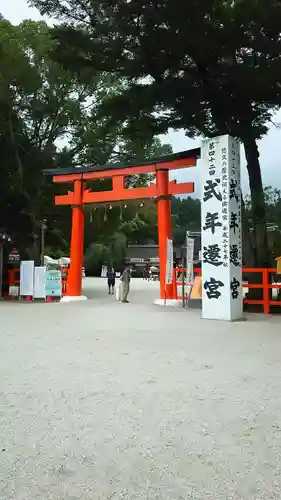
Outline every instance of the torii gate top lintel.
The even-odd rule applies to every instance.
[[[50,175],[56,177],[61,175],[68,176],[75,174],[79,175],[87,173],[94,173],[99,172],[99,177],[104,177],[100,174],[103,172],[104,176],[108,176],[108,173],[112,171],[116,171],[124,169],[134,169],[140,167],[148,167],[148,171],[150,172],[152,167],[166,168],[171,169],[180,168],[184,168],[189,166],[193,166],[196,159],[200,158],[200,148],[196,148],[159,157],[129,162],[124,164],[124,162],[111,163],[103,165],[95,166],[87,165],[89,166],[79,167],[79,171],[76,167],[71,167],[56,169],[45,169],[43,172],[44,175]],[[193,161],[192,165],[189,162],[185,163],[184,160],[194,160]],[[177,168],[174,164],[178,162],[179,166]],[[63,182],[57,179],[56,182]],[[170,167],[165,165],[170,163]],[[126,175],[129,175],[126,171]],[[71,180],[69,176],[69,182]],[[67,183],[67,180],[63,181]]]
[[[200,148],[197,148],[181,152],[141,161],[133,161],[127,164],[121,163],[116,163],[99,166],[74,167],[48,170],[43,171],[44,175],[53,176],[53,183],[74,183],[74,192],[70,191],[65,195],[55,196],[55,205],[83,205],[91,203],[98,203],[113,202],[123,200],[156,198],[162,196],[167,196],[191,193],[194,193],[194,183],[188,182],[177,184],[177,181],[170,181],[166,187],[161,185],[161,181],[157,183],[157,175],[162,171],[166,171],[166,177],[169,170],[181,169],[196,166],[197,159],[200,157]],[[126,176],[147,173],[156,173],[156,183],[146,187],[132,188],[125,188],[124,181]],[[105,178],[112,178],[112,190],[95,192],[90,189],[86,189],[84,185],[86,181]],[[83,184],[83,189],[75,189],[75,184]]]

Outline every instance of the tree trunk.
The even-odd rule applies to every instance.
[[[249,181],[251,196],[252,213],[253,233],[253,243],[254,267],[270,267],[266,220],[266,212],[261,173],[259,158],[259,151],[255,139],[251,137],[244,141],[244,146],[247,164],[247,168],[249,176]]]
[[[242,196],[242,230],[243,252],[243,267],[250,267],[248,268],[254,267],[253,236],[253,235],[250,231],[248,216],[245,209],[245,204]]]
[[[254,138],[250,138],[243,142],[245,151],[251,196],[251,202],[252,222],[253,230],[252,234],[253,254],[253,267],[261,268],[270,267],[266,221],[266,212],[260,165],[258,148]],[[244,277],[252,284],[261,284],[262,280],[262,276],[261,273],[249,273],[249,275]],[[262,299],[263,293],[262,288],[256,289],[249,289],[248,298],[254,300],[258,300]]]

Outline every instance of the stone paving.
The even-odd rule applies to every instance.
[[[201,320],[199,311],[170,310],[151,305],[158,292],[156,284],[132,280],[132,303],[123,305],[107,294],[105,282],[100,279],[86,279],[84,292],[94,298],[83,303],[61,304],[0,304],[0,500],[97,500],[101,499],[160,500],[257,500],[280,499],[281,473],[281,319],[249,314],[246,321],[231,324]]]

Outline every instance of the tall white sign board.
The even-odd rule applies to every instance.
[[[20,295],[23,296],[33,296],[34,288],[34,261],[21,261],[20,268]]]
[[[202,236],[202,317],[208,319],[226,320],[231,321],[240,319],[243,315],[242,268],[241,204],[240,171],[240,142],[231,137],[227,135],[203,141],[202,154],[203,165],[201,210]]]
[[[187,233],[186,240],[186,247],[187,251],[186,254],[186,280],[188,285],[192,285],[194,280],[193,271],[194,248],[194,239],[189,237]]]
[[[45,280],[46,268],[44,267],[35,266],[34,271],[34,298],[37,299],[45,299],[46,295],[45,286]]]
[[[166,259],[166,281],[165,279],[166,284],[172,284],[173,280],[173,242],[171,239],[167,239]]]

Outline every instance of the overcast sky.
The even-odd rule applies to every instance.
[[[279,166],[281,159],[281,128],[279,131],[276,127],[272,126],[267,136],[259,143],[260,155],[264,185],[271,185],[275,187],[281,188],[281,172]],[[20,22],[24,19],[31,19],[38,20],[42,18],[37,10],[33,8],[29,8],[27,0],[0,0],[0,11],[4,17],[8,19],[15,24]],[[200,146],[200,141],[194,141],[186,137],[183,131],[177,132],[171,131],[166,136],[162,137],[165,141],[171,143],[175,152],[180,151],[194,147]],[[196,182],[196,194],[200,193],[200,177],[193,168],[189,170],[177,171],[177,178],[180,180],[192,180]],[[242,186],[244,192],[248,192],[248,182],[246,169],[244,160],[243,159],[242,172]],[[274,118],[274,122],[281,124],[281,111]],[[197,169],[200,170],[200,164]]]

